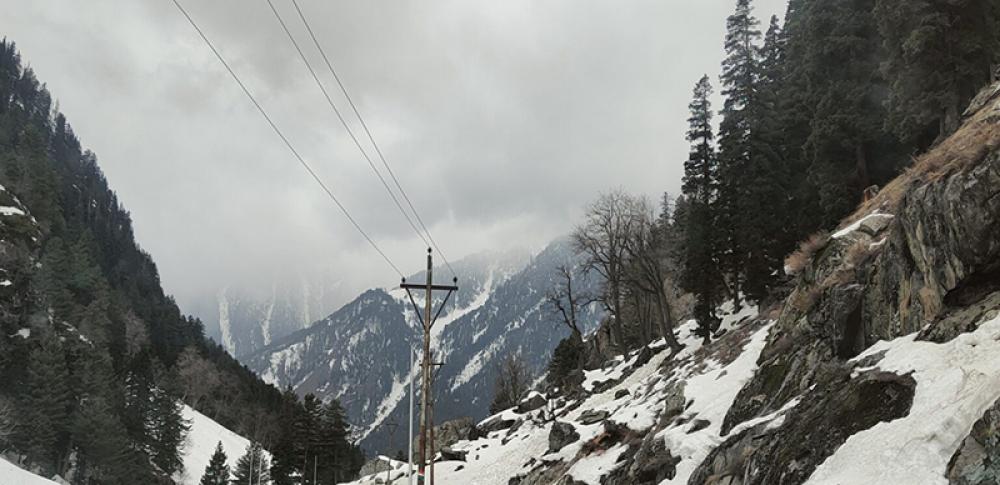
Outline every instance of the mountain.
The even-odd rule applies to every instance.
[[[541,406],[508,409],[479,423],[472,439],[454,442],[448,458],[436,463],[435,478],[439,484],[526,485],[559,483],[616,484],[729,484],[754,485],[939,484],[943,485],[996,484],[1000,469],[1000,235],[1000,81],[975,98],[961,127],[839,224],[838,229],[802,250],[791,295],[767,308],[743,310],[743,314],[724,314],[720,336],[707,345],[692,334],[698,324],[691,319],[675,330],[684,348],[674,354],[659,341],[608,361],[603,368],[586,371],[582,395],[545,395]],[[359,485],[378,483],[373,475],[352,483]],[[402,466],[393,472],[396,478],[406,473]]]
[[[296,278],[277,277],[272,280],[271,284],[263,288],[248,288],[236,285],[228,286],[191,303],[190,310],[204,322],[206,336],[220,343],[229,354],[237,357],[253,353],[295,332],[306,328],[324,315],[328,315],[344,302],[346,295],[339,282],[332,282],[320,277],[309,277],[302,275]]]
[[[545,293],[551,285],[557,265],[574,263],[575,257],[567,240],[557,240],[532,258],[523,252],[478,254],[453,263],[460,289],[432,330],[432,349],[436,349],[435,360],[446,362],[436,380],[436,422],[462,416],[485,417],[492,394],[495,361],[511,352],[519,352],[535,375],[541,374],[555,346],[569,331],[557,323],[544,304]],[[266,381],[283,388],[290,385],[299,394],[314,393],[321,397],[340,399],[356,429],[357,436],[368,449],[384,450],[389,439],[378,425],[389,420],[404,424],[407,375],[410,368],[410,348],[418,349],[422,338],[418,322],[406,293],[398,289],[372,289],[362,294],[330,316],[242,360]],[[600,315],[593,306],[583,316],[587,328],[595,327]],[[587,277],[580,289],[595,288],[596,280]],[[435,271],[436,278],[451,276],[446,266]],[[408,281],[425,281],[422,273],[409,277]],[[415,303],[422,305],[422,296],[414,294]],[[398,448],[406,440],[396,440]]]

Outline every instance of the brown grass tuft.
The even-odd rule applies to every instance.
[[[841,227],[848,225],[877,209],[894,213],[903,197],[915,183],[935,181],[973,166],[1000,146],[1000,101],[994,100],[974,114],[953,134],[914,160],[913,164],[888,184],[872,199],[862,204],[849,216],[843,222]]]
[[[790,275],[797,275],[811,263],[816,253],[826,245],[830,238],[829,233],[825,231],[821,231],[813,234],[801,242],[798,249],[786,257],[784,264],[786,269],[786,273]]]

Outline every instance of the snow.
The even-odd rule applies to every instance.
[[[567,474],[584,483],[596,484],[618,465],[618,459],[628,446],[620,443],[577,459],[581,448],[604,431],[603,423],[584,425],[580,423],[583,413],[590,411],[607,411],[610,419],[640,433],[654,427],[662,411],[665,395],[675,382],[685,381],[684,396],[691,404],[684,412],[687,418],[708,420],[711,424],[705,429],[689,434],[691,423],[669,427],[658,433],[657,437],[666,440],[673,454],[681,457],[676,478],[662,483],[686,483],[691,473],[712,448],[724,440],[720,433],[722,421],[738,392],[754,373],[757,361],[773,322],[757,328],[732,345],[742,345],[743,353],[725,366],[709,358],[703,363],[695,355],[703,341],[692,333],[696,327],[695,321],[687,321],[678,328],[678,339],[687,347],[678,354],[672,356],[662,340],[649,345],[655,353],[647,363],[634,369],[635,354],[619,357],[604,369],[588,373],[588,381],[595,382],[612,379],[618,382],[603,392],[591,395],[570,411],[568,402],[558,409],[519,414],[511,408],[486,419],[481,424],[494,420],[523,421],[516,431],[500,430],[475,440],[457,442],[452,449],[467,452],[467,461],[437,462],[435,481],[441,485],[505,485],[512,477],[527,473],[541,460],[548,462],[562,461],[570,464]],[[559,422],[571,423],[581,438],[553,453],[548,453],[548,437],[554,421],[539,419],[552,413]],[[725,329],[740,332],[738,322],[756,313],[756,308],[749,307],[737,312],[721,310]],[[794,400],[779,411],[747,422],[743,427],[766,423],[770,426],[780,425],[785,412],[799,401]],[[351,482],[356,485],[369,485],[386,478],[384,472]],[[669,359],[675,359],[673,370],[664,374],[663,363]],[[615,399],[615,394],[624,389],[629,391],[626,397]],[[405,478],[405,472],[401,469],[391,475]]]
[[[874,368],[899,374],[910,373],[917,383],[912,408],[906,417],[878,424],[852,436],[831,456],[816,469],[807,483],[813,485],[830,485],[855,483],[880,484],[917,483],[931,485],[949,483],[944,476],[948,462],[974,424],[1000,396],[1000,315],[978,326],[976,331],[963,334],[948,342],[938,343],[916,340],[916,334],[876,343],[854,361],[883,352],[885,356]]]
[[[25,339],[29,338],[31,334],[31,329],[26,327],[27,328],[22,328],[17,331],[15,335]]]
[[[15,215],[21,215],[21,216],[25,215],[25,212],[19,208],[15,207],[7,206],[0,206],[0,215],[8,216]]]
[[[710,452],[726,438],[721,435],[722,423],[739,390],[750,380],[757,368],[757,360],[766,343],[767,337],[773,322],[758,329],[744,346],[743,351],[734,361],[723,367],[711,359],[704,361],[708,368],[703,372],[685,379],[684,394],[686,400],[689,404],[684,412],[684,416],[694,419],[707,420],[710,424],[705,428],[692,433],[690,423],[684,425],[668,427],[658,433],[657,437],[664,439],[666,446],[674,456],[680,458],[674,478],[662,481],[659,485],[674,484],[686,484],[691,474]],[[690,363],[681,373],[692,372]]]
[[[219,322],[223,346],[228,353],[235,355],[236,349],[230,326],[229,309],[229,302],[226,293],[227,289],[223,289],[218,293]]]
[[[590,455],[579,460],[571,467],[568,473],[576,480],[584,482],[590,485],[600,485],[600,480],[601,476],[609,472],[615,468],[616,463],[622,452],[626,450],[627,446],[618,444],[603,452]]]
[[[9,280],[5,279],[6,280],[0,281],[0,286],[5,287],[11,286],[12,284],[13,283]]]
[[[891,214],[882,213],[876,210],[846,227],[834,233],[831,237],[835,239],[841,238],[857,230],[866,221],[870,219],[891,218],[895,217]]]
[[[190,428],[183,450],[183,456],[184,472],[174,478],[182,485],[197,485],[217,445],[221,441],[229,467],[234,468],[238,460],[245,452],[250,443],[247,439],[226,428],[192,408],[185,405],[182,412],[183,418],[190,423]],[[265,451],[265,455],[270,459],[270,454]]]
[[[0,456],[0,484],[9,485],[58,485],[57,482],[47,479],[20,468]]]

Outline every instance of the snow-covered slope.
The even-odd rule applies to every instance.
[[[457,443],[451,449],[466,454],[466,461],[444,461],[436,464],[436,482],[443,484],[506,485],[531,474],[538,484],[552,482],[565,474],[582,483],[595,484],[623,465],[623,457],[635,436],[650,436],[669,444],[674,451],[676,472],[665,484],[686,483],[691,472],[724,437],[719,435],[722,419],[739,390],[751,376],[772,325],[770,321],[753,318],[753,310],[726,317],[722,327],[728,330],[721,340],[704,348],[693,332],[696,323],[689,321],[678,330],[685,349],[672,357],[661,340],[650,345],[648,351],[636,351],[609,362],[604,368],[588,372],[589,383],[602,383],[604,390],[575,401],[553,396],[553,409],[543,409],[521,414],[512,409],[484,420],[479,426],[483,431],[501,427],[493,424],[507,420],[507,425],[488,433],[486,437]],[[550,450],[550,437],[557,422],[562,427],[569,425],[579,436],[558,450]],[[670,413],[670,401],[678,408],[673,424],[660,426],[665,413]],[[379,476],[361,477],[355,485],[372,485]]]
[[[478,254],[453,263],[460,289],[437,322],[432,333],[436,357],[446,362],[439,377],[437,416],[441,421],[462,416],[485,417],[488,408],[495,362],[511,352],[522,352],[531,370],[540,373],[557,343],[568,331],[554,323],[541,303],[559,264],[573,263],[574,257],[567,240],[559,240],[532,257],[523,251]],[[396,289],[371,289],[315,325],[278,341],[260,352],[241,359],[252,369],[279,387],[293,386],[300,395],[311,392],[323,397],[337,397],[345,408],[359,438],[370,452],[385,452],[388,439],[378,425],[390,418],[403,423],[405,416],[400,405],[406,397],[406,384],[410,366],[410,348],[419,348],[420,336],[419,324],[406,293]],[[589,328],[595,325],[599,315],[593,308],[583,318]],[[446,268],[438,268],[435,279],[451,277]],[[424,281],[424,274],[415,274],[408,281]],[[421,295],[414,294],[418,305],[422,305]],[[400,449],[402,441],[397,439],[394,446]]]
[[[226,428],[204,415],[190,407],[185,405],[183,409],[183,418],[189,423],[190,428],[182,451],[183,455],[184,471],[181,475],[174,477],[177,482],[183,485],[197,485],[217,446],[220,441],[227,458],[227,463],[233,470],[238,460],[248,449],[250,441]]]
[[[0,456],[0,485],[59,485],[57,482],[47,479],[20,468]]]

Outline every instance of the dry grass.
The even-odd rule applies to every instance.
[[[842,227],[850,224],[876,209],[880,209],[893,213],[906,193],[910,190],[915,183],[936,181],[975,165],[990,153],[1000,147],[1000,98],[991,101],[967,120],[958,131],[915,159],[912,165],[888,184],[872,199],[862,204],[842,222]]]
[[[799,244],[799,249],[787,256],[784,262],[786,272],[790,275],[797,275],[811,263],[816,253],[826,245],[830,238],[829,232],[821,231],[811,235]]]

